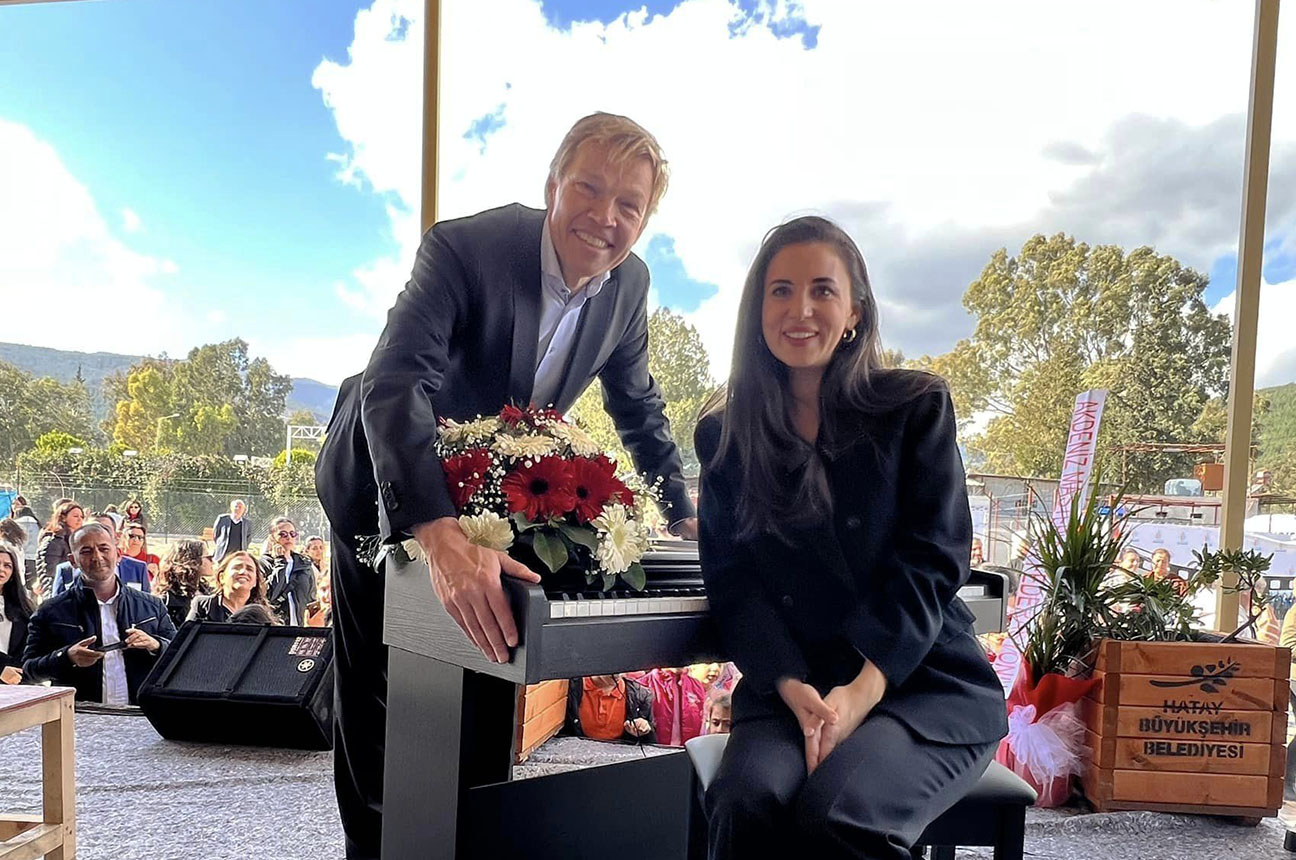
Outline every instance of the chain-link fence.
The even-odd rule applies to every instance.
[[[266,537],[270,521],[284,515],[293,521],[300,535],[301,545],[310,535],[330,536],[328,522],[317,499],[312,496],[291,498],[276,504],[246,483],[222,481],[187,481],[180,486],[162,491],[152,498],[146,498],[141,488],[74,484],[54,474],[24,474],[20,487],[9,482],[8,487],[22,494],[43,524],[49,517],[58,498],[70,498],[82,505],[88,513],[102,511],[109,505],[115,505],[123,514],[126,500],[137,499],[141,502],[151,542],[164,543],[183,538],[203,538],[205,530],[211,529],[218,516],[229,511],[230,503],[236,499],[243,499],[248,507],[247,520],[250,524],[252,540],[258,543]]]

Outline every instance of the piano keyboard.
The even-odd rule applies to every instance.
[[[565,593],[550,595],[549,618],[556,619],[648,615],[678,613],[704,613],[708,611],[708,601],[702,588],[686,589],[652,589],[644,593],[620,592],[591,592]]]

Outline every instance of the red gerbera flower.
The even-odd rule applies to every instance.
[[[615,500],[628,505],[633,503],[633,494],[615,475],[615,465],[605,455],[595,458],[576,458],[570,463],[576,499],[575,510],[578,521],[583,524],[599,516],[608,503]]]
[[[464,453],[444,459],[442,463],[449,491],[457,509],[462,509],[485,483],[487,472],[491,464],[490,455],[486,449],[474,449]]]
[[[558,457],[545,457],[536,461],[530,466],[522,465],[509,472],[501,482],[501,489],[505,496],[508,508],[511,513],[521,512],[534,522],[564,515],[572,510],[576,500],[571,471],[568,463]]]
[[[506,405],[501,411],[499,416],[502,421],[511,426],[516,426],[524,420],[525,416],[525,412],[521,409],[513,405]]]

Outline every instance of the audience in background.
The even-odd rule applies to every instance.
[[[625,740],[652,744],[657,742],[654,721],[652,693],[644,686],[621,675],[597,675],[584,678],[574,678],[569,681],[565,725],[565,730],[571,734],[598,740]]]
[[[972,567],[979,567],[985,563],[984,547],[981,537],[973,537],[971,542],[970,559],[970,563]]]
[[[24,551],[24,568],[23,579],[27,589],[33,589],[37,583],[36,564],[40,535],[40,521],[24,496],[19,495],[14,498],[11,508],[11,515],[24,530],[26,537],[25,542],[21,545]]]
[[[259,563],[267,588],[267,599],[271,608],[284,624],[304,627],[306,607],[315,597],[316,585],[313,566],[308,558],[296,552],[298,533],[292,520],[279,516],[271,524]]]
[[[223,558],[215,570],[216,588],[215,593],[194,597],[185,620],[196,621],[229,622],[234,614],[246,606],[257,604],[268,606],[266,599],[266,585],[256,560],[251,554],[245,551],[236,551]]]
[[[325,556],[325,541],[318,535],[312,535],[306,539],[302,553],[312,562],[315,574],[317,578],[327,571]]]
[[[141,503],[138,499],[132,498],[124,502],[121,509],[124,517],[124,523],[129,524],[137,524],[147,528],[147,522]]]
[[[707,706],[703,726],[703,734],[726,734],[730,732],[732,721],[732,693],[718,691],[713,689],[708,695]]]
[[[142,591],[123,587],[117,574],[119,551],[108,528],[94,521],[74,531],[69,544],[81,574],[79,582],[60,595],[45,601],[30,618],[23,668],[27,681],[50,681],[57,685],[75,687],[77,699],[113,705],[135,704],[138,689],[176,632],[161,600]]]
[[[250,540],[250,526],[246,520],[247,504],[241,499],[235,499],[230,504],[229,513],[220,515],[213,524],[213,539],[215,544],[214,561],[219,564],[229,553],[247,550]]]
[[[648,671],[637,679],[653,693],[654,726],[660,743],[672,746],[681,746],[688,740],[701,734],[706,691],[702,683],[682,669],[672,668],[659,668]]]
[[[153,593],[163,601],[173,622],[177,627],[184,623],[190,612],[191,605],[195,597],[208,593],[205,582],[211,575],[211,556],[201,540],[186,539],[173,544],[160,566],[158,575],[153,583]]]
[[[306,626],[323,627],[332,626],[331,585],[331,577],[326,570],[319,578],[315,600],[307,606],[306,621]]]
[[[83,507],[68,498],[56,505],[48,523],[42,531],[38,546],[37,559],[38,594],[51,595],[53,579],[59,565],[70,560],[72,555],[69,539],[72,534],[84,524],[84,512]]]
[[[229,619],[229,623],[246,624],[255,624],[275,626],[281,625],[280,619],[264,604],[251,603],[234,613]]]
[[[0,542],[0,684],[17,684],[23,680],[22,661],[29,621],[34,609],[23,580],[23,553],[18,544],[6,540]]]
[[[118,561],[118,575],[124,585],[145,591],[149,591],[149,578],[145,563],[122,555]],[[70,560],[61,564],[57,568],[49,596],[57,596],[74,584],[79,574],[72,560]],[[93,516],[94,521],[109,529],[115,545],[121,546],[116,528],[117,520],[112,514],[104,513]]]
[[[123,533],[122,555],[143,562],[146,566],[150,584],[157,575],[160,567],[160,558],[149,551],[147,541],[147,528],[142,522],[138,521],[133,522],[128,519],[124,522]]]

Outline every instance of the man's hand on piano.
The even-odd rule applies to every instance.
[[[438,598],[456,623],[490,661],[505,663],[510,659],[508,649],[518,644],[516,623],[501,583],[501,575],[507,575],[532,583],[540,583],[540,576],[505,553],[470,543],[454,517],[445,517],[413,527],[413,534],[429,560],[431,581]]]
[[[641,717],[633,720],[626,720],[624,726],[624,730],[629,734],[635,737],[642,737],[648,734],[652,731],[652,726],[647,720]]]

